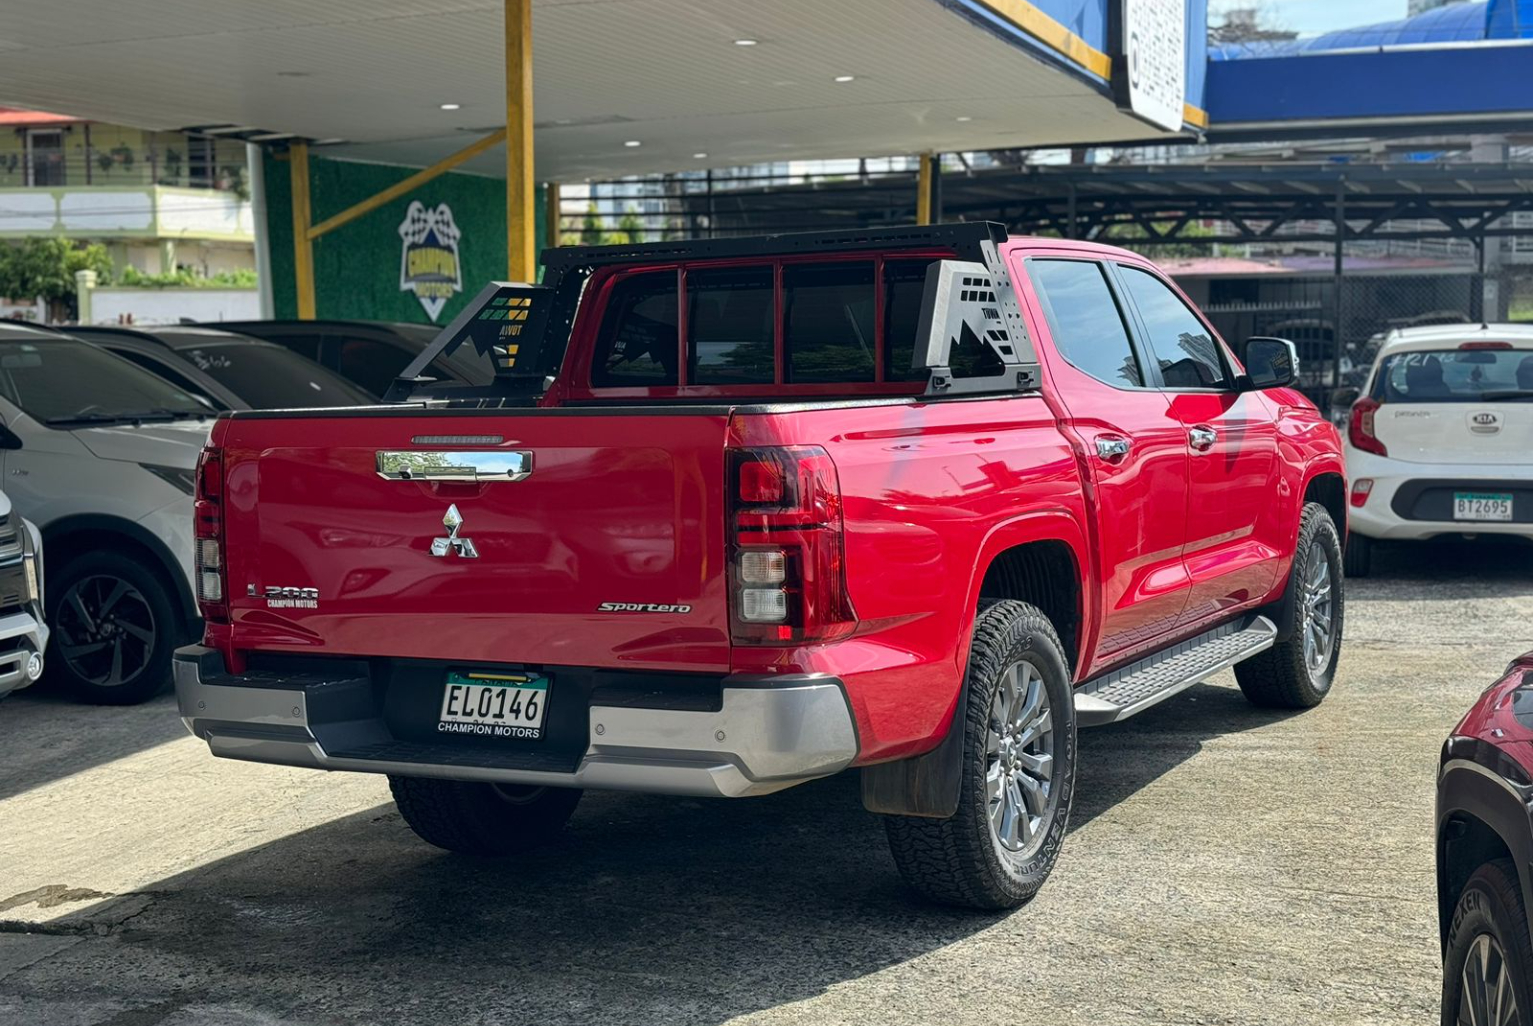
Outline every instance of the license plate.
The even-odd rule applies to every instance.
[[[463,735],[536,740],[541,738],[548,697],[548,679],[540,674],[490,673],[448,671],[437,732]]]
[[[1513,495],[1503,493],[1456,493],[1454,495],[1454,519],[1473,521],[1511,521],[1513,517]]]

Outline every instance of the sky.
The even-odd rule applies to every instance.
[[[1407,12],[1406,0],[1264,0],[1208,0],[1209,22],[1216,23],[1223,21],[1223,12],[1229,9],[1256,6],[1281,28],[1296,31],[1304,36],[1403,18]]]

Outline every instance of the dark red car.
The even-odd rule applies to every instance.
[[[1532,651],[1511,664],[1504,675],[1482,694],[1445,742],[1440,762],[1437,798],[1437,864],[1440,925],[1444,956],[1442,1022],[1447,1026],[1524,1026],[1533,1021],[1533,942],[1527,909],[1533,902],[1533,657]]]
[[[1342,638],[1345,483],[1337,431],[1292,387],[1297,361],[1290,342],[1250,339],[1238,360],[1168,278],[1135,253],[1081,242],[1008,238],[997,225],[970,225],[549,251],[543,286],[492,285],[393,385],[397,405],[355,410],[232,414],[216,424],[200,470],[197,527],[206,639],[177,655],[178,693],[185,722],[222,757],[389,774],[402,815],[425,839],[453,850],[512,852],[559,831],[584,787],[720,796],[759,795],[856,766],[867,808],[885,815],[898,867],[911,884],[940,900],[993,909],[1027,900],[1054,865],[1072,798],[1077,729],[1128,717],[1229,666],[1256,704],[1311,707],[1330,689]],[[463,345],[494,360],[497,379],[482,388],[427,381],[430,361]]]

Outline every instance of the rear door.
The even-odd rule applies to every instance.
[[[1182,556],[1192,588],[1182,619],[1188,628],[1221,618],[1236,609],[1259,603],[1271,590],[1293,526],[1279,523],[1275,516],[1279,466],[1275,413],[1260,393],[1237,391],[1234,368],[1217,334],[1165,280],[1143,267],[1116,263],[1115,272],[1135,310],[1139,331],[1155,360],[1153,372],[1163,389],[1189,459],[1189,508]]]
[[[597,410],[497,410],[493,416],[390,411],[381,415],[237,417],[223,428],[229,589],[235,648],[479,662],[710,671],[728,669],[729,639],[724,571],[723,456],[728,410],[626,407]],[[435,476],[449,466],[474,467],[491,480],[445,480]]]
[[[1118,296],[1103,265],[1094,259],[1051,255],[1028,258],[1018,282],[1030,282],[1036,301],[1030,307],[1043,311],[1045,323],[1033,326],[1040,359],[1046,363],[1055,399],[1069,410],[1068,430],[1075,432],[1092,480],[1102,609],[1097,666],[1085,669],[1085,677],[1103,665],[1156,646],[1175,630],[1187,600],[1187,575],[1181,557],[1186,532],[1188,456],[1183,428],[1172,415],[1166,397],[1150,385],[1145,372],[1145,355],[1133,345]]]

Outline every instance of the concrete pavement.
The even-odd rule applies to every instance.
[[[1083,733],[1077,808],[1059,867],[1037,900],[1012,915],[983,916],[923,906],[902,890],[876,820],[860,810],[854,775],[738,803],[588,793],[561,844],[517,862],[477,862],[421,844],[395,814],[383,779],[215,761],[181,729],[169,698],[135,709],[93,709],[23,692],[0,708],[0,1023],[36,1026],[326,1026],[330,1024],[697,1023],[1420,1023],[1434,1020],[1439,981],[1432,856],[1432,782],[1439,743],[1473,697],[1533,641],[1533,549],[1451,545],[1387,550],[1376,578],[1350,583],[1346,647],[1337,689],[1320,709],[1291,716],[1248,707],[1228,673],[1124,724]]]

